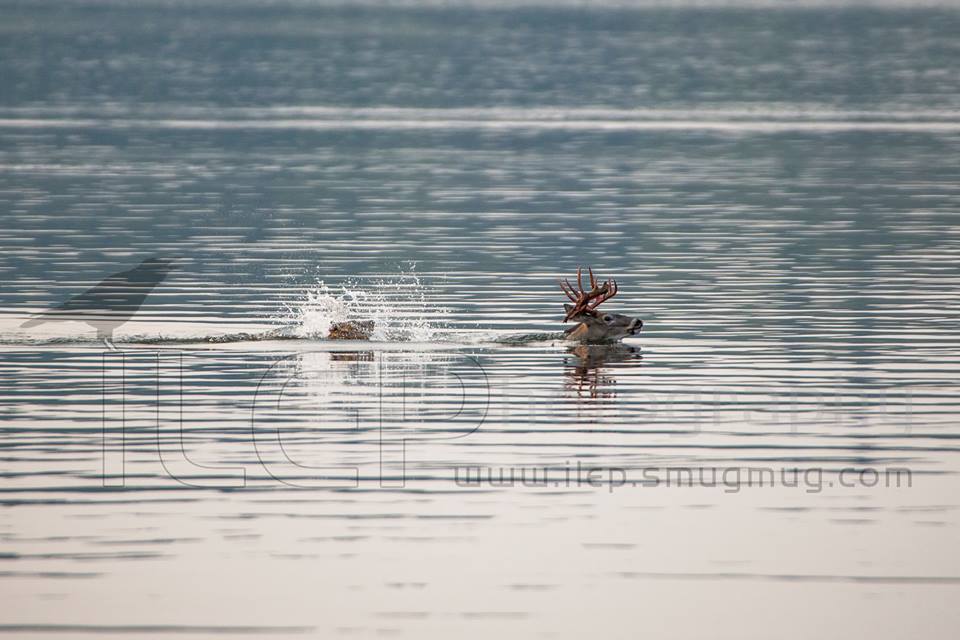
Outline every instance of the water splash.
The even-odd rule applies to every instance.
[[[307,339],[325,339],[333,323],[373,319],[375,328],[370,340],[428,342],[442,339],[450,310],[435,301],[436,296],[428,296],[429,288],[412,268],[395,276],[361,283],[353,279],[339,286],[332,286],[319,279],[314,288],[306,291],[303,300],[296,304],[288,306],[280,321],[289,326],[296,337]]]

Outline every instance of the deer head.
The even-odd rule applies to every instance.
[[[565,279],[560,281],[561,288],[573,304],[564,304],[566,314],[563,322],[574,320],[579,324],[566,332],[566,339],[587,343],[616,341],[639,331],[643,324],[640,319],[621,314],[611,313],[603,313],[596,310],[598,306],[618,293],[617,283],[613,280],[607,280],[602,285],[598,283],[591,269],[589,269],[590,291],[584,289],[582,279],[582,268],[578,268],[576,289]]]

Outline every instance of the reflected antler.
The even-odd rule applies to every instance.
[[[608,280],[599,286],[591,268],[588,268],[591,289],[588,291],[584,290],[582,279],[582,267],[578,267],[577,276],[578,289],[574,288],[568,280],[564,279],[560,280],[561,288],[574,305],[566,315],[563,322],[567,322],[572,318],[582,313],[594,311],[599,305],[613,297],[619,291],[615,280]]]

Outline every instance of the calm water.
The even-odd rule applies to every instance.
[[[139,636],[474,637],[954,637],[960,625],[958,394],[960,295],[960,13],[950,8],[735,9],[497,6],[334,6],[308,2],[15,2],[0,0],[0,458],[0,632],[31,637]],[[115,335],[123,352],[106,354],[87,325],[66,322],[21,329],[23,319],[151,256],[176,256],[182,264]],[[644,331],[620,349],[574,349],[557,340],[564,298],[555,280],[582,264],[619,279],[621,294],[605,306],[644,318]],[[324,342],[330,321],[376,317],[379,330],[372,343]]]

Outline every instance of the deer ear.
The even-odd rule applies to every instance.
[[[573,311],[574,307],[573,305],[567,304],[565,302],[564,307],[565,311],[568,316],[572,311]],[[582,312],[570,317],[570,319],[578,318],[583,316]]]

